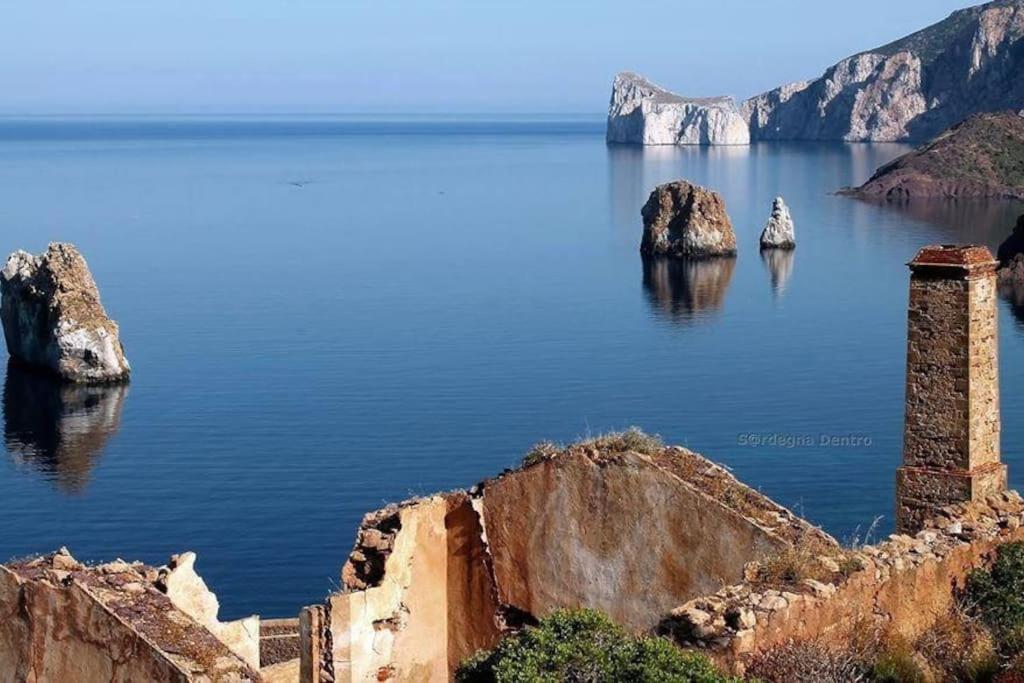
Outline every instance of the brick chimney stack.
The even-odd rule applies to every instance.
[[[908,265],[911,271],[909,304],[904,440],[902,465],[897,471],[897,532],[915,534],[936,509],[953,503],[980,499],[1006,488],[1007,470],[1000,460],[1000,429],[995,259],[985,246],[925,246]]]

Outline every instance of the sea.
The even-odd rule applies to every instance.
[[[409,497],[465,487],[510,467],[537,441],[567,442],[635,425],[722,462],[739,478],[848,543],[876,540],[890,533],[902,436],[908,262],[922,245],[977,242],[996,249],[1024,207],[1010,202],[866,203],[834,192],[866,180],[878,166],[911,149],[901,144],[777,143],[715,148],[608,146],[602,116],[461,116],[53,117],[0,119],[0,251],[42,252],[50,241],[72,241],[85,255],[134,369],[127,387],[74,388],[2,364],[4,438],[0,458],[0,561],[68,547],[81,561],[139,560],[158,565],[185,549],[198,553],[197,569],[220,598],[222,616],[290,617],[334,590],[363,513]],[[655,185],[682,177],[720,192],[738,235],[738,258],[704,262],[643,261],[639,252],[642,206]],[[1013,485],[1024,484],[1024,297],[1008,293],[999,303],[1003,457]],[[795,219],[798,247],[791,253],[760,254],[757,241],[776,196],[783,196]]]

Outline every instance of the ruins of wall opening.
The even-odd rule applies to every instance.
[[[741,578],[745,563],[805,542],[836,549],[833,538],[741,483],[721,467],[683,448],[662,448],[648,455],[632,451],[613,452],[580,444],[464,491],[410,501],[367,514],[342,577],[345,588],[321,605],[305,609],[302,618],[302,681],[446,680],[461,661],[479,649],[492,647],[507,629],[518,627],[563,606],[601,609],[637,632],[653,629],[668,610],[687,599]]]

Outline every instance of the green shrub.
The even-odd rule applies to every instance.
[[[921,667],[915,659],[913,651],[905,647],[898,647],[881,653],[872,668],[871,680],[877,683],[925,683],[928,679]]]
[[[1020,652],[1024,643],[1024,542],[1014,542],[997,547],[996,557],[990,569],[976,569],[968,575],[965,594],[968,606],[991,630],[1002,651],[1009,653]]]
[[[493,651],[478,653],[463,663],[455,675],[459,683],[607,683],[633,681],[641,683],[727,683],[732,680],[722,675],[705,656],[680,650],[664,639],[632,636],[600,612],[585,610],[557,610],[538,624],[503,639]]]

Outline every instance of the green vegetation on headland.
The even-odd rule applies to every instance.
[[[840,193],[866,198],[897,199],[936,198],[1009,198],[1024,199],[1024,115],[1014,112],[974,115],[941,134],[927,144],[879,168],[869,181],[860,187],[844,190]]]

